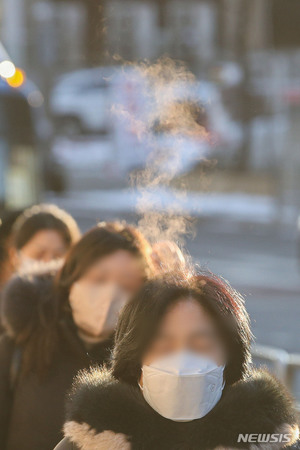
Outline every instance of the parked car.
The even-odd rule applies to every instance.
[[[99,152],[105,152],[102,157],[96,158],[95,162],[100,178],[105,178],[111,172],[105,168],[114,165],[114,175],[125,178],[130,171],[144,168],[151,154],[156,153],[157,171],[171,171],[176,175],[190,171],[203,158],[213,156],[219,151],[220,156],[233,154],[238,147],[241,139],[241,130],[231,118],[222,103],[221,96],[217,86],[207,81],[200,81],[169,84],[167,87],[147,78],[143,72],[133,67],[98,67],[100,68],[85,69],[62,76],[53,88],[50,100],[51,110],[61,134],[67,136],[74,144],[74,135],[81,135],[76,138],[79,145],[84,145],[83,134],[95,135],[95,144],[88,139],[91,148],[95,149],[97,139],[99,143]],[[80,162],[81,157],[78,145],[68,145],[67,140],[58,138],[54,149],[56,157],[68,167],[67,158]],[[95,170],[93,154],[88,160]],[[110,151],[107,143],[108,139],[111,144]]]
[[[153,127],[156,148],[160,149],[160,153],[169,156],[160,167],[164,170],[171,170],[177,167],[176,174],[187,172],[203,159],[216,156],[223,160],[232,158],[239,147],[242,137],[242,131],[238,124],[234,122],[222,103],[220,92],[214,83],[202,80],[200,81],[177,84],[170,89],[170,94],[165,97]]]
[[[50,96],[50,109],[59,133],[64,134],[91,133],[106,134],[110,131],[109,110],[111,104],[110,100],[109,79],[113,72],[112,68],[97,67],[75,71],[61,76],[57,81],[54,86]]]

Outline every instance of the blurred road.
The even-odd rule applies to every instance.
[[[275,346],[291,352],[300,352],[300,275],[296,252],[295,240],[267,227],[254,228],[253,226],[244,226],[241,230],[228,229],[221,233],[208,227],[198,226],[197,235],[193,242],[188,242],[188,247],[194,257],[213,271],[228,279],[234,287],[241,291],[246,298],[246,305],[251,317],[253,331],[258,343]]]

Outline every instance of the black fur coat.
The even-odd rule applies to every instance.
[[[23,360],[26,350],[32,343],[32,337],[40,344],[41,350],[46,353],[44,348],[45,334],[49,329],[50,320],[54,314],[55,308],[53,280],[50,274],[41,276],[17,277],[8,284],[4,293],[2,306],[3,320],[6,332],[0,339],[0,450],[51,450],[63,436],[62,431],[64,420],[64,410],[65,396],[71,387],[74,376],[81,370],[95,364],[102,364],[110,358],[110,349],[113,339],[111,338],[87,348],[78,336],[76,327],[67,313],[62,313],[56,320],[51,322],[51,331],[55,326],[56,334],[56,343],[51,362],[41,377],[34,368],[24,374],[23,368]]]
[[[222,398],[213,410],[203,418],[189,422],[179,423],[164,418],[154,411],[145,401],[139,388],[116,381],[106,369],[95,369],[89,372],[82,372],[75,381],[67,404],[67,420],[64,426],[65,438],[55,449],[60,450],[82,449],[87,450],[195,450],[218,449],[277,449],[297,443],[298,431],[297,420],[291,399],[281,384],[266,371],[253,371],[252,376],[224,389]],[[276,433],[289,434],[289,443],[252,443],[238,442],[239,433],[271,434]]]

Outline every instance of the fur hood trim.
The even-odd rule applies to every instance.
[[[282,385],[267,371],[257,370],[246,380],[225,388],[221,400],[212,411],[203,418],[191,422],[179,423],[164,418],[155,412],[145,401],[140,389],[115,380],[106,368],[80,372],[74,382],[67,406],[67,421],[64,427],[66,437],[81,449],[139,450],[182,450],[235,449],[248,448],[252,450],[275,450],[294,443],[298,440],[299,430],[292,400]],[[288,442],[247,443],[238,441],[239,434],[270,435],[276,433],[289,434]]]
[[[47,274],[15,276],[8,282],[3,291],[1,305],[1,316],[3,325],[7,334],[19,343],[22,343],[31,332],[37,331],[42,327],[46,327],[53,316],[54,312],[54,292],[53,273],[45,273]]]

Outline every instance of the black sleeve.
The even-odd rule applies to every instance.
[[[53,286],[53,278],[45,275],[41,276],[14,276],[5,286],[2,293],[1,308],[2,324],[7,334],[13,338],[18,337],[18,342],[23,342],[23,339],[27,339],[28,331],[37,329],[45,320],[50,321],[55,313]]]
[[[55,448],[54,450],[79,450],[79,449],[76,445],[71,442],[66,438],[64,438]]]
[[[5,446],[9,424],[13,393],[10,386],[10,373],[11,361],[14,350],[14,342],[9,338],[5,335],[0,336],[0,449],[5,448]]]

